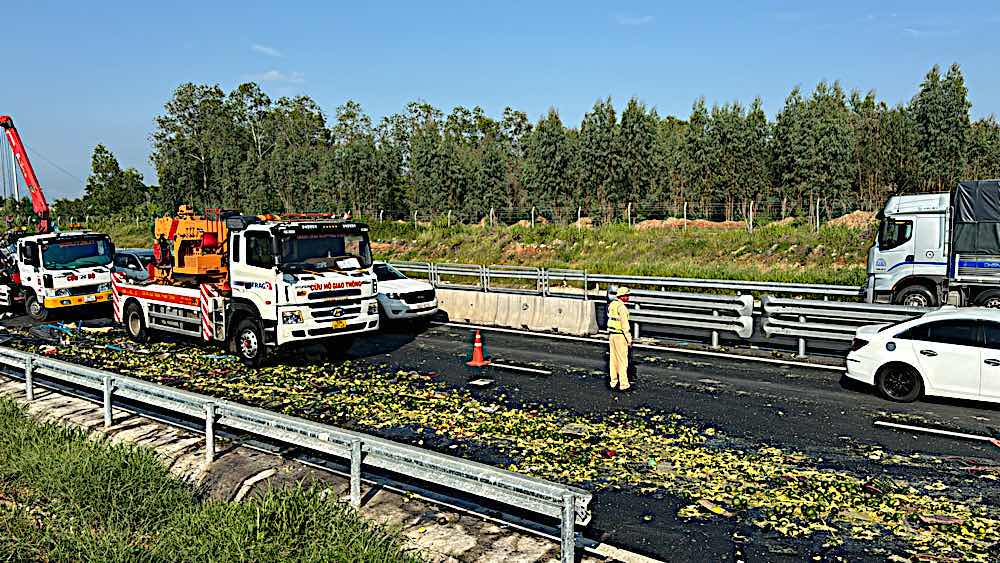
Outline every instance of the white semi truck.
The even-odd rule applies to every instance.
[[[869,251],[866,296],[867,302],[888,302],[910,306],[933,307],[948,303],[956,305],[972,305],[1000,308],[1000,180],[962,181],[949,193],[892,196],[878,216],[880,221],[875,242]]]
[[[273,219],[216,213],[215,217],[205,218],[189,215],[157,221],[157,233],[167,233],[156,242],[156,272],[147,282],[129,283],[116,274],[113,297],[115,318],[134,341],[145,342],[155,332],[179,334],[221,344],[248,365],[260,365],[269,354],[280,347],[312,342],[325,344],[331,353],[339,353],[349,347],[353,336],[378,330],[377,280],[373,272],[367,225],[324,219]]]

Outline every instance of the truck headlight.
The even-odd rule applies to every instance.
[[[62,288],[64,289],[59,289],[54,292],[55,297],[65,297],[70,296],[70,290],[67,288]]]
[[[103,283],[98,286],[97,291],[100,292],[107,292],[112,290],[111,284],[109,283]]]
[[[287,325],[290,324],[300,324],[304,323],[304,318],[302,312],[299,310],[293,310],[289,311],[282,311],[282,323]]]

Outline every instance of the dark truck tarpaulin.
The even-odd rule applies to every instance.
[[[1000,255],[1000,180],[961,181],[952,194],[952,206],[954,210],[953,254],[970,255]]]

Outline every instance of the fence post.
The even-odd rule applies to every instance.
[[[449,209],[447,213],[447,225],[449,229],[451,226],[451,224],[452,210]]]
[[[27,357],[25,364],[25,390],[26,400],[30,401],[34,401],[33,379],[34,363],[34,357]]]
[[[714,349],[719,348],[719,333],[717,330],[713,330],[711,334],[711,347]],[[712,313],[713,317],[719,317],[720,315],[718,310],[713,310]]]
[[[573,494],[569,493],[563,495],[563,503],[561,519],[561,536],[560,559],[561,563],[574,563],[575,559],[576,536],[575,531],[575,498]]]
[[[351,456],[350,460],[351,464],[350,473],[350,505],[356,509],[360,508],[361,502],[361,478],[362,456],[362,443],[360,439],[353,439],[351,442]]]
[[[379,221],[380,223],[383,222],[383,212],[385,211],[380,209],[379,212]]]
[[[754,207],[754,202],[752,199],[749,203],[748,214],[748,232],[752,235],[754,227],[753,225]]]
[[[207,465],[214,461],[215,451],[215,437],[214,433],[215,411],[215,404],[210,402],[205,404],[205,430],[206,442],[205,461]]]
[[[684,201],[683,208],[683,227],[685,231],[687,229],[688,217],[688,203]]]
[[[582,217],[582,206],[578,206],[577,219],[577,225],[578,229],[582,227],[581,223]]]
[[[630,201],[627,205],[627,224],[630,228],[632,226],[631,213],[632,208],[632,204]]]
[[[495,226],[495,208],[491,206],[489,214],[490,220],[490,226],[491,228]]]
[[[107,428],[113,425],[113,421],[112,404],[113,378],[109,376],[103,376],[103,405],[104,427]]]
[[[535,218],[536,208],[533,206],[531,210],[531,228],[535,228]]]
[[[634,322],[636,323],[633,323],[634,329],[634,333],[633,338],[637,340],[639,339],[640,335],[640,326],[638,322]],[[637,303],[634,307],[634,311],[639,311],[640,307],[641,306]]]
[[[806,357],[806,339],[803,337],[799,337],[798,342],[798,357]],[[800,323],[806,323],[806,316],[799,316],[798,321]]]
[[[414,210],[413,215],[413,219],[415,229],[417,226],[417,210]]]

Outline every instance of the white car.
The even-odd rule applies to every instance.
[[[946,307],[918,318],[895,324],[869,325],[858,329],[847,360],[847,377],[873,386],[886,398],[900,402],[912,402],[924,395],[996,402],[1000,402],[1000,310],[983,308],[960,308]]]
[[[431,284],[425,281],[407,278],[404,274],[384,262],[374,262],[373,269],[378,281],[378,288],[379,292],[377,297],[381,310],[386,318],[394,320],[399,319],[412,319],[429,317],[438,311],[438,307],[435,289]]]

